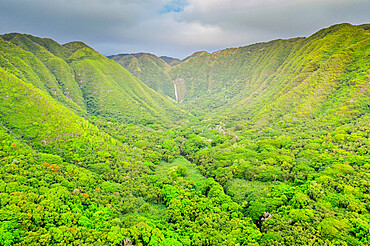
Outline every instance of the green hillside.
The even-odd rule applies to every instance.
[[[17,73],[23,81],[31,83],[43,90],[68,107],[92,115],[100,115],[106,117],[112,117],[122,122],[148,124],[169,122],[181,118],[183,114],[176,106],[148,87],[116,63],[100,54],[81,42],[68,43],[62,46],[51,40],[34,37],[29,35],[9,34],[2,36],[3,40],[1,46],[3,63],[11,73]]]
[[[140,77],[151,77],[142,81],[153,84],[171,80],[177,89],[178,101],[183,102],[181,106],[196,115],[202,115],[206,112],[217,112],[231,109],[241,115],[251,111],[258,112],[266,117],[266,112],[275,111],[272,115],[285,115],[289,110],[289,115],[300,116],[314,115],[336,88],[340,87],[342,77],[350,67],[360,60],[366,60],[366,54],[362,51],[367,49],[369,36],[368,25],[354,26],[347,24],[340,24],[322,30],[307,38],[297,38],[286,40],[276,40],[266,43],[259,43],[243,47],[226,49],[210,54],[206,52],[197,52],[182,61],[178,64],[167,69],[167,78],[159,78],[150,74],[161,73],[163,69],[151,65],[151,69],[157,68],[156,72],[149,71],[145,73],[145,64],[139,60],[135,60],[135,69],[140,68]],[[126,68],[133,63],[120,63]],[[319,93],[311,93],[315,89]]]
[[[146,53],[138,53],[136,54],[132,54],[109,56],[108,58],[112,59],[124,67],[140,80],[153,89],[163,95],[176,99],[174,87],[167,73],[171,65],[160,58],[154,55]]]
[[[73,42],[61,45],[52,40],[18,34],[7,34],[0,37],[0,245],[136,245],[140,246],[199,245],[344,245],[368,245],[370,241],[370,54],[369,25],[356,26],[340,24],[319,31],[310,37],[271,41],[212,53],[198,52],[177,64],[170,59],[166,61],[149,54],[119,55],[108,59],[82,42]],[[122,62],[133,75],[112,59]],[[180,103],[174,103],[175,96]]]
[[[325,100],[325,93],[330,94],[331,88],[337,87],[342,75],[350,64],[356,61],[356,55],[368,46],[369,32],[362,26],[352,26],[348,24],[341,24],[322,30],[308,38],[300,38],[288,40],[277,40],[266,43],[255,44],[249,46],[224,50],[210,54],[204,52],[196,53],[172,69],[170,73],[173,81],[180,80],[184,81],[186,93],[184,99],[185,107],[197,112],[201,109],[210,110],[214,109],[250,107],[257,113],[256,106],[268,105],[272,107],[276,104],[276,110],[283,110],[295,108],[295,105],[301,105],[299,111],[310,107],[307,102],[312,101],[314,109],[321,100]],[[296,96],[309,94],[315,89],[320,92],[313,95],[317,98],[300,97]],[[285,101],[284,106],[281,101]]]

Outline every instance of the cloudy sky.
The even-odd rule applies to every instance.
[[[78,40],[86,43],[104,55],[109,55],[121,53],[145,52],[183,58],[201,49],[210,52],[229,47],[236,47],[275,39],[310,35],[322,28],[338,23],[345,22],[355,24],[370,23],[370,0],[0,0],[0,33],[18,32],[43,37],[48,37],[62,43]]]

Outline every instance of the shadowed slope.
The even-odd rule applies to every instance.
[[[166,71],[170,69],[170,65],[165,62],[165,61],[154,55],[146,53],[140,53],[136,54],[132,54],[111,56],[109,58],[117,62],[128,70],[139,79],[151,88],[163,95],[176,99],[175,94],[174,88],[170,78]]]

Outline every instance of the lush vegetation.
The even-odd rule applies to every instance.
[[[172,103],[148,87],[115,62],[103,56],[86,45],[79,42],[68,43],[62,46],[50,40],[33,37],[28,35],[8,34],[1,37],[6,41],[1,41],[0,49],[2,62],[2,67],[24,81],[32,84],[46,92],[58,101],[82,114],[100,115],[106,117],[112,117],[121,122],[147,124],[170,122],[182,118],[185,114]]]
[[[161,94],[176,100],[175,94],[175,90],[171,80],[168,74],[168,70],[170,69],[170,65],[176,64],[177,59],[172,59],[168,57],[164,60],[154,55],[146,53],[139,53],[135,54],[126,54],[110,56],[108,58],[112,59],[121,65],[129,71],[148,86]]]
[[[79,42],[61,45],[51,40],[17,34],[2,35],[0,42],[0,245],[290,245],[368,245],[370,241],[370,54],[369,25],[355,26],[341,24],[322,30],[308,38],[281,40],[213,53],[199,52],[181,62],[168,59],[170,65],[153,65],[154,57],[131,55],[129,65],[142,69],[141,77],[159,81],[155,74],[166,76],[163,82],[181,79],[188,89],[183,102],[177,105],[149,88],[119,65]]]
[[[219,115],[231,108],[237,117],[248,117],[254,112],[259,112],[263,118],[273,117],[272,120],[283,115],[289,115],[290,117],[311,116],[315,114],[314,110],[320,107],[324,107],[323,103],[327,102],[337,89],[343,89],[343,76],[348,76],[348,71],[363,77],[357,68],[362,69],[366,64],[353,64],[366,62],[369,35],[368,31],[369,25],[354,26],[347,24],[340,24],[322,30],[307,38],[297,38],[286,40],[276,40],[266,43],[260,43],[243,47],[226,49],[210,54],[206,52],[198,52],[187,58],[177,65],[167,68],[168,80],[175,82],[182,81],[186,86],[177,88],[184,91],[185,97],[180,99],[182,107],[195,115],[202,115],[206,112],[215,112]],[[146,83],[157,83],[157,76],[141,80]],[[145,68],[146,64],[137,59],[135,67]],[[357,79],[355,83],[365,83],[364,80]],[[122,65],[129,69],[128,65]]]

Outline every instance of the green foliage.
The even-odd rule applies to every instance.
[[[0,245],[366,245],[370,243],[370,146],[370,121],[368,79],[369,71],[369,27],[341,24],[322,30],[308,38],[275,41],[212,53],[199,52],[172,67],[153,57],[134,55],[125,57],[135,71],[161,90],[174,81],[182,86],[178,91],[186,93],[182,107],[194,112],[199,117],[192,117],[142,83],[113,61],[109,60],[81,42],[73,42],[62,46],[51,40],[16,34],[3,35],[0,44]]]

